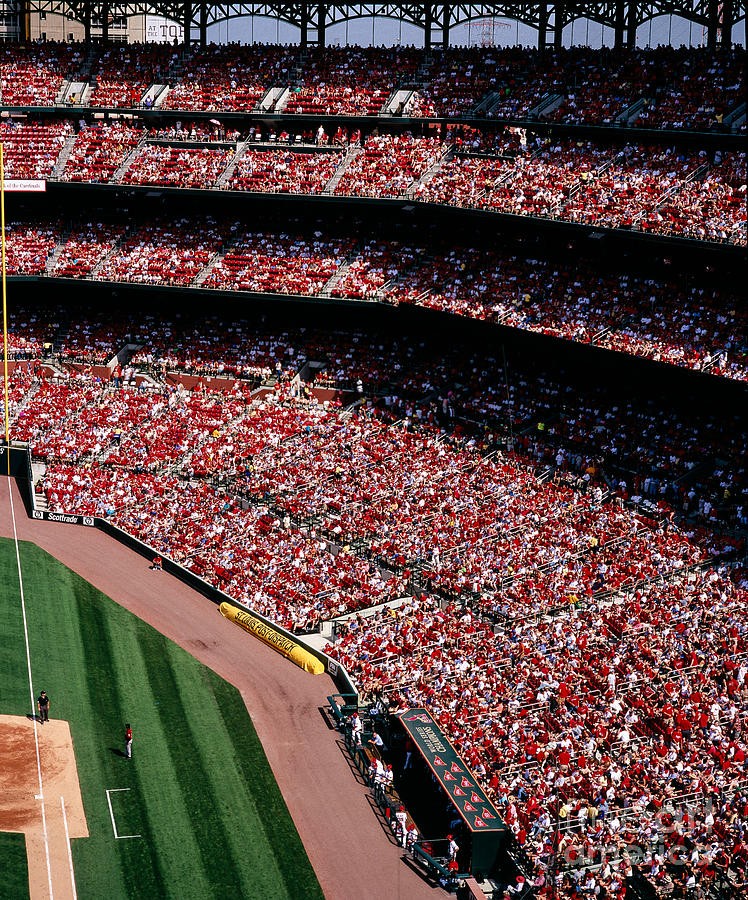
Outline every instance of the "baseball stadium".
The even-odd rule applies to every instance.
[[[0,439],[0,900],[239,900],[737,900],[748,896],[748,320],[745,4],[740,0],[363,4],[123,0],[0,0],[0,191],[3,325],[3,427]]]

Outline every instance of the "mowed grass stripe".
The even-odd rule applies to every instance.
[[[235,754],[230,732],[245,726],[246,715],[234,722],[224,723],[206,668],[197,673],[189,667],[180,664],[180,655],[174,652],[179,648],[171,647],[169,653],[177,689],[184,700],[183,713],[188,722],[217,808],[223,821],[223,845],[215,847],[218,853],[233,860],[245,897],[266,897],[289,898],[275,857],[277,849],[267,840],[257,806],[264,803],[264,798],[253,793],[253,782],[247,782]],[[191,683],[192,691],[186,692]]]
[[[54,599],[49,597],[49,557],[33,545],[25,545],[22,552],[28,611],[32,619],[29,626],[35,682],[50,693],[52,718],[64,719],[69,722],[90,838],[72,841],[74,861],[84,852],[95,867],[95,882],[88,882],[89,868],[76,865],[76,875],[81,897],[88,897],[103,883],[108,884],[111,898],[126,897],[122,859],[106,846],[112,832],[106,798],[101,786],[113,786],[105,714],[111,689],[111,678],[97,653],[94,664],[89,665],[89,653],[97,651],[101,627],[100,618],[92,617],[91,608],[98,596],[93,587],[66,568],[55,572]],[[36,624],[46,619],[46,625],[40,630]],[[91,627],[82,628],[82,621]]]
[[[272,848],[289,897],[295,900],[324,900],[323,893],[286,805],[240,693],[209,669],[204,676],[209,680],[228,735],[234,748],[234,755],[243,773],[244,780],[251,787],[263,830]]]
[[[119,684],[123,715],[120,725],[119,747],[124,748],[124,723],[129,721],[133,730],[133,758],[129,760],[118,757],[119,769],[130,774],[142,798],[150,825],[149,830],[165,886],[163,896],[200,898],[212,895],[211,873],[204,864],[204,857],[194,831],[191,812],[185,794],[185,769],[183,761],[174,758],[159,706],[160,700],[153,691],[151,676],[154,660],[164,656],[171,642],[136,618],[129,615],[126,630],[119,627],[112,651],[113,662]],[[152,656],[144,655],[141,640],[145,634],[152,636],[155,650]],[[179,840],[174,840],[173,822],[181,825]],[[127,821],[134,821],[136,810],[131,806]],[[148,897],[148,893],[138,885],[140,892],[137,896]],[[119,842],[137,845],[141,840]]]
[[[110,629],[116,628],[116,638],[111,641],[112,664],[119,686],[121,713],[117,722],[116,747],[123,749],[124,722],[129,722],[133,729],[133,758],[129,760],[113,755],[121,779],[130,777],[118,786],[133,786],[118,806],[128,805],[127,822],[136,822],[139,814],[144,825],[133,832],[142,834],[142,839],[117,841],[126,855],[136,854],[141,844],[147,841],[156,859],[160,893],[154,894],[148,885],[143,884],[136,865],[130,870],[136,882],[129,888],[133,897],[171,896],[177,898],[201,898],[211,896],[211,874],[205,867],[202,852],[192,827],[191,814],[185,795],[185,763],[173,757],[168,736],[151,682],[151,671],[155,660],[165,655],[168,640],[134,617],[128,615],[126,622],[121,624],[110,621]],[[146,633],[153,637],[154,653],[145,657],[141,641]],[[179,823],[178,840],[175,840],[175,823]]]
[[[0,870],[0,900],[28,900],[29,896],[28,873],[25,839],[24,835],[20,834],[0,832],[0,859],[2,863]]]
[[[17,568],[13,544],[6,539],[0,539],[0,588],[0,661],[0,713],[10,715],[26,715],[30,713],[30,698],[26,665],[25,647]]]
[[[87,814],[90,800],[103,806],[104,816],[98,815],[96,820],[106,819],[95,839],[75,843],[76,872],[81,861],[81,871],[97,880],[88,893],[81,892],[81,896],[93,897],[102,886],[96,867],[97,853],[114,853],[121,865],[120,885],[123,897],[167,897],[166,883],[156,851],[157,843],[149,822],[147,807],[143,801],[134,768],[123,770],[128,763],[114,752],[122,746],[123,706],[120,694],[119,672],[114,667],[115,646],[125,639],[128,630],[119,609],[114,607],[105,611],[99,594],[80,579],[84,589],[76,592],[79,607],[78,618],[85,657],[85,674],[91,708],[97,716],[97,731],[93,738],[94,753],[98,750],[102,762],[89,798],[84,796]],[[105,790],[120,787],[133,787],[128,796],[141,807],[142,839],[121,841],[114,838]],[[137,671],[137,642],[128,641],[133,674]],[[110,627],[117,627],[117,642],[111,642]],[[88,781],[88,774],[79,768],[79,775]]]
[[[194,732],[191,723],[184,710],[177,680],[163,638],[151,629],[140,631],[138,635],[142,653],[149,662],[148,675],[153,693],[159,697],[158,709],[173,767],[182,771],[182,789],[190,823],[196,839],[203,866],[209,875],[211,892],[201,896],[214,896],[219,900],[230,897],[242,897],[240,869],[228,851],[230,844],[229,835],[211,792],[212,785],[199,749],[200,739]],[[215,738],[208,732],[203,738],[209,745]],[[199,682],[199,672],[194,670],[193,678]]]

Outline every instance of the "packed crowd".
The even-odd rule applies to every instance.
[[[74,227],[68,232],[57,256],[51,274],[56,277],[67,278],[85,278],[90,276],[96,267],[114,248],[124,237],[126,227],[117,223],[89,222]]]
[[[631,124],[653,127],[703,130],[721,127],[724,116],[739,106],[746,51],[740,47],[719,55],[700,49],[660,47],[656,49],[618,50],[577,47],[539,51],[519,48],[484,48],[432,50],[429,84],[418,91],[409,114],[415,116],[457,116],[472,113],[489,117],[525,119],[534,116],[552,121],[602,125],[625,124],[626,112],[640,99],[646,105],[633,116]]]
[[[320,125],[316,147],[251,149],[252,132],[243,147],[224,132],[228,147],[205,140],[206,146],[184,147],[181,121],[166,143],[142,143],[122,178],[125,183],[182,187],[214,187],[228,166],[225,190],[320,194],[337,170],[335,195],[386,198],[409,196],[421,201],[528,216],[551,217],[608,228],[623,228],[746,245],[746,153],[696,150],[661,145],[635,144],[618,145],[567,138],[552,139],[516,128],[459,134],[452,129],[440,138],[371,134],[360,147],[360,135],[337,130],[331,143],[348,148],[347,155],[327,149],[328,136]],[[63,180],[102,182],[109,181],[145,135],[143,130],[121,123],[82,122],[60,176]],[[7,177],[38,179],[51,177],[67,139],[73,132],[73,122],[38,123],[0,125],[0,135],[6,143]],[[293,142],[291,134],[270,132],[265,140],[281,145]]]
[[[242,379],[261,382],[274,378],[290,378],[295,372],[297,366],[294,341],[290,334],[259,330],[258,323],[238,319],[229,324],[216,316],[203,318],[180,317],[173,321],[161,320],[158,327],[147,317],[140,323],[143,331],[142,348],[132,356],[132,363],[164,377],[168,372]]]
[[[186,219],[156,221],[139,230],[132,232],[122,239],[114,252],[105,256],[92,275],[98,281],[124,281],[148,284],[189,285],[207,265],[209,261],[221,248],[229,236],[229,226],[206,217],[200,220],[200,227],[195,227],[194,220]]]
[[[748,437],[738,414],[721,422],[711,415],[663,409],[666,399],[649,396],[645,405],[633,399],[623,387],[618,394],[605,385],[573,385],[538,371],[533,363],[513,362],[508,373],[501,361],[450,343],[445,347],[378,334],[372,335],[302,328],[284,331],[239,319],[228,323],[218,315],[158,317],[134,309],[128,314],[120,310],[102,313],[90,308],[36,306],[11,312],[9,337],[11,358],[39,357],[43,344],[54,344],[63,360],[107,361],[127,343],[139,347],[130,361],[161,380],[182,374],[218,377],[225,390],[236,377],[255,382],[287,381],[311,359],[324,367],[311,384],[379,397],[375,405],[383,416],[440,427],[461,428],[480,436],[486,448],[511,443],[540,467],[550,466],[581,476],[602,464],[609,484],[624,502],[638,497],[665,504],[703,524],[748,525],[748,483],[745,466],[728,462],[745,459]]]
[[[626,512],[600,507],[598,492],[579,495],[567,487],[554,488],[536,482],[531,469],[500,456],[485,457],[445,445],[433,436],[365,415],[348,422],[324,405],[288,404],[271,395],[256,399],[236,387],[228,396],[178,390],[110,392],[109,386],[80,375],[68,384],[43,381],[21,411],[13,432],[18,439],[31,441],[35,455],[50,462],[84,462],[88,466],[156,475],[179,467],[189,478],[222,475],[235,476],[234,490],[301,522],[316,516],[343,546],[362,538],[374,556],[400,566],[422,565],[433,588],[478,597],[482,609],[505,617],[521,610],[541,610],[572,595],[578,598],[642,581],[699,560],[702,554],[674,531],[658,542],[659,556],[653,554],[652,534]],[[419,459],[417,476],[405,461]],[[106,483],[102,498],[111,496],[111,483]]]
[[[45,179],[51,176],[66,139],[73,132],[70,122],[57,122],[19,123],[3,120],[0,124],[0,142],[3,146],[4,164],[4,174],[6,179]]]
[[[413,78],[423,55],[413,48],[395,47],[391,48],[359,47],[337,47],[317,48],[307,51],[300,74],[300,83],[293,90],[282,112],[290,114],[323,115],[377,115],[398,85]]]
[[[228,182],[225,186],[227,190],[254,191],[273,193],[317,194],[322,192],[342,161],[342,154],[335,152],[317,152],[285,150],[280,148],[268,150],[248,149],[241,155]]]
[[[537,870],[528,874],[543,897],[555,887],[562,896],[598,895],[622,897],[634,865],[649,879],[661,897],[690,888],[692,894],[706,896],[719,868],[738,889],[745,885],[746,847],[743,830],[748,806],[745,769],[748,654],[745,641],[745,589],[736,586],[728,571],[675,571],[663,584],[648,582],[613,599],[568,605],[547,616],[528,611],[496,628],[458,605],[443,607],[427,598],[415,599],[397,611],[356,620],[338,643],[329,649],[373,696],[385,696],[393,711],[426,705],[477,774]]]
[[[376,115],[397,88],[409,99],[392,111],[397,115],[431,117],[476,115],[499,118],[541,117],[552,121],[602,125],[626,124],[630,109],[631,124],[654,128],[706,130],[722,128],[725,116],[737,108],[744,92],[745,49],[738,47],[715,54],[705,48],[597,49],[583,47],[537,50],[515,47],[455,47],[426,51],[404,47],[335,47],[308,49],[303,55],[296,48],[277,45],[209,45],[186,54],[172,47],[154,44],[113,45],[98,52],[88,73],[82,51],[74,45],[44,43],[27,45],[5,45],[0,62],[2,100],[5,105],[52,105],[64,79],[75,74],[94,83],[91,106],[133,107],[149,105],[148,88],[152,83],[168,87],[161,108],[174,110],[245,111],[256,109],[269,87],[291,88],[283,113],[313,115]]]
[[[389,135],[380,135],[367,138],[360,153],[349,163],[335,189],[337,195],[376,197],[401,197],[440,157],[444,149],[438,139],[412,137],[408,135],[395,136]]]
[[[508,256],[485,250],[460,248],[420,259],[389,286],[386,297],[396,302],[411,303],[587,343],[593,343],[695,369],[705,369],[740,380],[747,378],[745,338],[746,312],[741,303],[719,290],[700,288],[696,293],[686,280],[663,281],[610,272],[603,275],[576,260],[573,265]]]
[[[460,116],[470,113],[482,98],[496,92],[504,86],[507,66],[505,59],[511,56],[514,62],[527,51],[506,51],[496,48],[471,47],[433,50],[428,71],[427,86],[417,90],[408,114],[415,117]]]
[[[422,201],[488,209],[522,215],[549,216],[603,227],[631,228],[745,245],[747,227],[745,198],[746,154],[680,150],[670,147],[627,145],[622,149],[591,142],[562,139],[543,143],[532,141],[528,155],[520,154],[512,158],[453,154],[435,170],[431,178],[415,186],[415,196]]]
[[[646,127],[705,130],[722,124],[723,118],[741,102],[745,72],[745,49],[736,47],[724,53],[713,55],[704,49],[694,52],[672,48],[661,48],[656,59],[657,73],[653,68],[655,92],[645,92],[648,102],[634,123]]]
[[[163,109],[223,111],[253,110],[270,86],[288,83],[296,54],[292,48],[278,45],[259,45],[243,46],[231,43],[223,45],[212,44],[204,48],[196,49],[180,63],[178,77],[171,79],[169,91],[162,105]]]
[[[158,185],[185,188],[212,188],[234,156],[234,150],[211,146],[207,147],[191,148],[158,144],[145,144],[140,148],[122,177],[122,183],[130,184]]]
[[[489,186],[477,204],[483,208],[523,215],[548,216],[562,215],[563,206],[571,194],[579,188],[602,163],[603,159],[610,154],[610,150],[590,142],[578,142],[568,139],[557,142],[550,142],[528,157],[519,156],[509,176]]]
[[[658,220],[654,223],[648,223],[648,229],[671,234],[680,234],[706,240],[727,241],[742,245],[746,245],[746,182],[743,174],[746,170],[746,153],[725,154],[717,153],[715,159],[714,166],[705,173],[704,182],[692,181],[666,199],[658,211]]]
[[[107,123],[99,121],[90,126],[82,127],[77,135],[71,151],[60,176],[63,180],[79,182],[106,183],[122,165],[131,151],[136,147],[143,135],[142,130],[120,121]]]
[[[218,260],[205,281],[206,288],[291,294],[314,295],[319,293],[355,246],[354,240],[316,238],[312,240],[281,235],[237,233],[226,253]]]
[[[150,85],[154,83],[164,83],[170,66],[178,56],[178,50],[168,45],[155,43],[131,44],[111,43],[103,46],[92,62],[90,74],[93,88],[88,103],[96,107],[139,107],[144,99]]]
[[[61,236],[61,226],[59,222],[48,221],[36,223],[6,223],[6,272],[10,275],[25,275],[36,276],[44,274]]]
[[[238,382],[221,393],[157,385],[117,388],[85,374],[55,380],[21,367],[13,376],[13,433],[48,463],[41,485],[52,510],[104,516],[239,600],[298,632],[315,628],[320,620],[410,595],[410,576],[419,571],[430,593],[406,598],[400,608],[346,620],[329,652],[346,666],[364,694],[394,711],[425,704],[474,770],[532,862],[539,894],[549,893],[553,854],[558,860],[557,888],[564,897],[601,890],[620,897],[635,865],[663,895],[687,887],[707,893],[720,871],[738,888],[745,883],[746,766],[748,663],[745,575],[707,565],[710,556],[729,547],[701,534],[699,522],[716,523],[704,506],[725,482],[735,493],[746,526],[745,426],[630,398],[622,403],[603,386],[571,387],[526,366],[498,377],[496,361],[456,346],[445,354],[391,337],[314,332],[256,333],[260,368],[280,364],[281,380],[271,392]],[[203,365],[212,345],[229,348],[229,369],[245,351],[245,324],[184,318],[140,323],[154,359],[183,358],[191,332],[204,339],[193,355]],[[348,416],[338,405],[294,393],[291,370],[326,353],[331,376],[386,389]],[[56,311],[20,311],[11,329],[33,349],[56,323]],[[623,505],[639,492],[666,511],[676,499],[686,522],[631,512]],[[497,442],[495,420],[505,417],[517,425],[533,422],[544,427]],[[558,476],[569,470],[585,475],[572,486],[568,478],[537,478],[537,463],[550,460]],[[95,348],[103,339],[98,322],[79,332]],[[110,325],[113,339],[132,329],[127,319]]]
[[[408,303],[613,349],[738,380],[748,380],[745,307],[733,289],[693,282],[684,276],[650,278],[611,270],[603,273],[593,259],[558,262],[529,255],[522,257],[493,250],[463,247],[429,251],[401,243],[300,235],[253,233],[237,222],[187,219],[172,222],[158,221],[125,230],[120,224],[82,223],[65,236],[59,223],[11,223],[8,227],[8,274],[13,275],[56,275],[164,285],[191,285],[220,290],[345,297],[398,304]],[[59,251],[52,273],[46,268],[57,247]]]
[[[53,106],[65,78],[74,75],[84,63],[84,51],[82,46],[73,44],[39,43],[19,44],[4,42],[0,45],[0,101],[3,106]]]

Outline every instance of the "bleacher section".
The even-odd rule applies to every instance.
[[[77,46],[47,44],[26,46],[5,45],[0,62],[2,102],[5,106],[52,106],[55,102],[104,108],[157,108],[165,110],[220,112],[254,111],[321,116],[376,116],[386,108],[394,116],[535,119],[567,123],[606,125],[636,124],[643,127],[699,131],[721,129],[731,123],[744,95],[745,50],[737,47],[714,56],[705,48],[694,49],[594,50],[582,47],[554,50],[482,47],[441,49],[333,47],[306,50],[272,45],[210,45],[190,51],[156,45],[115,45],[87,57]]]

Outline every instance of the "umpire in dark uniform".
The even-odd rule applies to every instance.
[[[46,691],[42,690],[38,698],[37,702],[40,718],[42,724],[49,721],[49,712],[50,700],[47,695]]]

